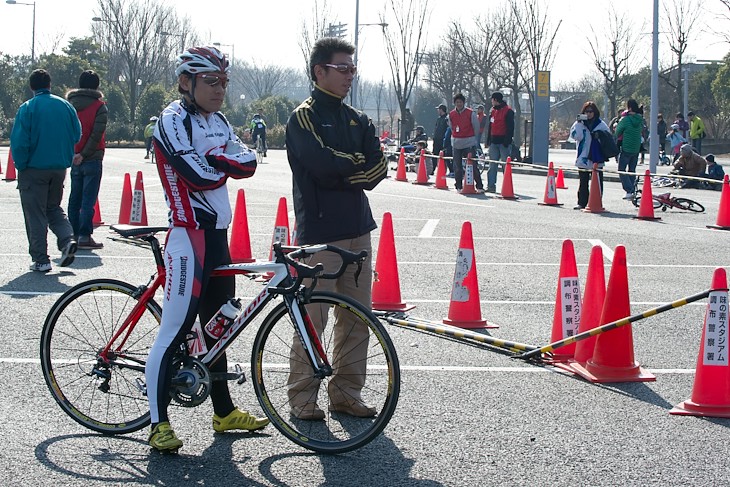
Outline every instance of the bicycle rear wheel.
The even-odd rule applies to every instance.
[[[252,351],[252,367],[253,383],[260,405],[275,427],[290,440],[305,448],[316,452],[333,454],[347,452],[364,446],[381,433],[393,415],[398,401],[400,386],[400,369],[395,349],[382,323],[370,312],[349,298],[329,292],[314,292],[307,307],[323,305],[328,309],[327,325],[320,339],[333,369],[333,375],[323,378],[317,388],[315,377],[304,379],[312,382],[313,387],[307,392],[298,393],[307,395],[306,402],[317,402],[325,414],[324,420],[302,420],[290,415],[288,384],[292,366],[305,366],[311,371],[308,359],[293,350],[293,343],[300,342],[284,302],[277,306],[266,318],[257,334]],[[352,353],[353,343],[347,342],[348,353],[339,353],[343,346],[335,342],[335,336],[350,337],[355,326],[365,327],[366,332],[360,343],[367,348],[365,359],[367,363],[365,381],[360,395],[363,402],[376,408],[377,414],[369,419],[331,411],[329,391],[336,395],[346,394],[335,382],[343,382],[343,377],[336,378],[338,371],[363,360]],[[335,318],[341,320],[335,325]]]
[[[256,145],[256,156],[257,164],[259,164],[263,162],[264,147],[262,138],[260,136],[257,138]]]
[[[697,202],[689,199],[683,198],[676,198],[672,201],[676,206],[684,210],[701,213],[705,211],[704,206]]]
[[[149,301],[126,340],[124,333],[110,349],[106,361],[100,354],[120,328],[138,301],[137,288],[125,282],[108,279],[98,279],[79,284],[62,295],[52,307],[45,321],[40,342],[41,367],[46,382],[55,400],[70,417],[87,428],[105,434],[125,434],[144,428],[150,421],[148,401],[144,391],[144,372],[145,362],[159,326],[161,310],[157,302]]]

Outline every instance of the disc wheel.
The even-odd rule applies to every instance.
[[[104,359],[100,353],[120,328],[138,301],[135,286],[117,280],[99,279],[80,284],[65,292],[52,307],[45,321],[40,342],[40,352],[42,373],[54,399],[69,416],[85,427],[104,434],[123,434],[137,431],[150,423],[149,406],[145,393],[144,372],[145,362],[159,327],[161,309],[155,301],[147,302],[132,332],[117,339]]]
[[[327,324],[320,339],[334,373],[319,380],[313,377],[313,369],[301,346],[294,348],[293,343],[299,344],[300,340],[295,331],[295,326],[284,303],[276,307],[265,319],[255,339],[252,356],[253,383],[260,405],[275,427],[288,438],[299,445],[315,452],[337,454],[360,448],[375,438],[386,427],[396,408],[400,387],[400,369],[395,349],[383,325],[372,313],[348,298],[328,292],[314,292],[306,309],[310,316],[319,316],[318,309],[326,314]],[[362,402],[377,409],[374,417],[366,418],[355,417],[341,412],[332,411],[332,397],[353,401],[357,400],[341,386],[348,383],[347,369],[363,362],[367,363],[363,386],[360,393]],[[298,420],[292,414],[289,399],[290,393],[297,404],[316,402],[325,414],[322,420]],[[344,346],[337,341],[335,334],[339,338],[346,338]]]
[[[674,198],[674,204],[681,209],[689,211],[696,212],[700,213],[705,211],[704,206],[697,202],[689,199],[683,198]]]

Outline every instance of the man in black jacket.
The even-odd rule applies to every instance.
[[[370,232],[376,227],[365,191],[373,189],[387,175],[387,161],[381,150],[374,126],[368,117],[344,103],[356,71],[352,58],[354,47],[340,38],[324,38],[316,41],[310,56],[310,75],[315,84],[311,97],[304,101],[290,116],[286,129],[287,156],[293,175],[293,196],[299,244],[327,243],[356,252],[367,249],[368,255],[358,279],[354,279],[356,270],[352,265],[338,280],[319,280],[317,290],[333,290],[353,298],[367,308],[371,308],[372,265]],[[376,409],[362,401],[361,391],[365,384],[368,328],[361,323],[344,323],[339,318],[332,326],[341,327],[336,336],[333,350],[347,350],[347,362],[354,365],[338,366],[338,356],[333,357],[334,372],[328,386],[329,410],[358,417],[371,417],[377,414]],[[311,368],[296,357],[305,354],[295,338],[292,354],[288,391],[292,417],[309,420],[324,420],[325,414],[317,403],[319,380],[313,379]],[[328,273],[336,270],[340,263],[339,256],[329,252],[321,252],[310,258],[309,265],[321,262]],[[327,308],[308,311],[319,332],[326,326]]]
[[[446,131],[448,127],[447,114],[447,108],[445,104],[440,104],[437,108],[438,114],[433,135],[433,147],[432,154],[438,155],[440,151],[444,150],[444,139]]]

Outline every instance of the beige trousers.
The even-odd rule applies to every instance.
[[[350,403],[361,400],[360,393],[365,383],[369,332],[367,326],[349,312],[340,313],[336,308],[333,313],[335,322],[334,336],[332,345],[328,352],[334,374],[329,381],[328,392],[331,402],[337,404],[345,402]],[[369,255],[364,263],[356,287],[354,276],[357,269],[357,265],[350,265],[342,276],[336,280],[318,279],[316,291],[332,291],[351,297],[370,310],[372,305],[371,291],[372,281],[372,254],[370,232],[357,238],[328,242],[329,244],[355,252],[367,250]],[[288,394],[290,405],[294,407],[317,402],[320,380],[314,378],[312,369],[295,332],[293,339],[293,344],[290,354],[290,372],[288,382]],[[306,310],[320,336],[328,324],[327,319],[330,307],[325,305],[309,305]],[[337,254],[330,252],[319,252],[308,259],[307,264],[323,263],[326,272],[335,272],[339,267],[341,260]]]

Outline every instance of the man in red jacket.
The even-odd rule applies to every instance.
[[[514,112],[511,108],[503,99],[503,94],[499,92],[494,92],[491,97],[492,107],[490,114],[490,119],[486,142],[489,147],[489,161],[505,161],[511,154],[514,131]],[[498,164],[491,162],[489,168],[487,176],[488,182],[487,192],[496,192],[496,188]]]
[[[475,112],[469,108],[465,107],[465,98],[463,94],[459,93],[453,97],[455,108],[449,113],[448,120],[451,131],[453,154],[453,164],[455,179],[455,186],[458,191],[462,191],[463,175],[462,159],[466,158],[470,154],[476,157],[477,142],[477,138],[479,130],[479,124],[477,116]],[[474,170],[474,179],[476,186],[479,191],[483,191],[483,185],[480,174],[478,170]]]
[[[81,73],[79,80],[79,89],[71,90],[66,97],[75,108],[82,127],[81,140],[75,145],[73,163],[71,170],[71,188],[68,206],[68,217],[77,240],[79,249],[103,249],[103,244],[92,239],[93,220],[102,174],[102,162],[105,151],[105,132],[108,116],[108,108],[102,99],[103,95],[99,90],[100,77],[91,69]]]

